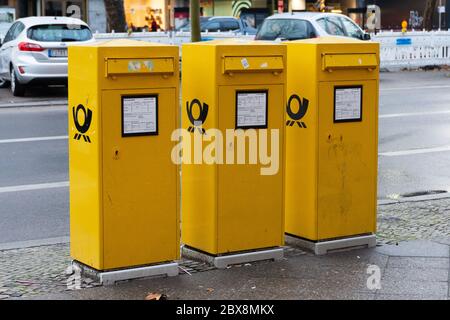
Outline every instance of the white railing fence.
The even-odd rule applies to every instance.
[[[450,31],[414,31],[403,34],[400,32],[384,31],[372,36],[372,40],[380,43],[380,53],[381,67],[386,69],[407,68],[413,68],[438,65],[450,65]],[[190,32],[136,32],[131,34],[123,33],[94,33],[95,38],[99,40],[128,39],[176,45],[190,42]],[[238,38],[251,40],[255,36],[247,35],[237,35],[232,32],[214,32],[208,33],[206,32],[201,34],[203,40],[225,39]]]
[[[159,43],[170,44],[175,45],[179,45],[190,42],[190,32],[135,32],[130,34],[126,33],[94,33],[94,37],[99,40],[125,39],[138,40]],[[253,39],[254,36],[241,35],[237,35],[232,32],[202,32],[202,40],[225,39],[238,38],[249,39]]]
[[[372,40],[380,43],[380,53],[381,67],[388,68],[413,68],[438,65],[450,65],[450,31],[433,31],[429,32],[423,31],[414,31],[403,34],[400,32],[382,32],[372,36]]]

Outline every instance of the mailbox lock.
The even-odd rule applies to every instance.
[[[113,157],[114,160],[118,160],[119,158],[119,150],[116,148],[114,148],[114,152]]]

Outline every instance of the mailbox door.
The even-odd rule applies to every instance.
[[[318,233],[319,239],[325,239],[370,233],[375,232],[377,173],[377,149],[378,85],[377,81],[370,81],[320,82],[319,87],[319,108],[318,113],[319,127],[318,214]],[[358,115],[357,107],[360,106],[362,113]]]
[[[102,92],[103,172],[103,214],[104,228],[103,233],[104,245],[103,249],[105,269],[142,265],[176,259],[179,249],[177,239],[177,180],[178,170],[171,160],[171,150],[174,145],[170,139],[172,132],[177,126],[177,97],[175,88],[165,89],[131,90],[106,90]],[[142,98],[157,97],[157,134],[143,135],[129,135],[133,129],[123,129],[124,115],[122,109],[123,99],[133,99],[133,97]],[[129,126],[130,119],[128,114],[125,126]],[[124,100],[128,104],[130,100]],[[149,131],[154,131],[152,127]]]
[[[267,127],[268,131],[267,139],[270,143],[270,129],[279,129],[279,157],[278,171],[273,175],[261,175],[260,170],[262,166],[259,162],[258,154],[258,164],[249,164],[249,154],[248,139],[246,139],[246,164],[220,165],[218,167],[218,253],[232,252],[278,246],[283,245],[284,221],[283,214],[284,206],[283,202],[284,192],[283,181],[284,159],[283,155],[284,137],[284,87],[280,85],[269,85],[265,86],[223,86],[219,87],[218,99],[219,103],[219,128],[224,134],[229,129],[235,129],[237,120],[236,109],[236,92],[267,92]],[[237,157],[237,139],[234,144],[227,141],[224,135],[224,153],[234,148],[235,162]],[[273,152],[271,143],[268,144],[269,154]],[[256,129],[259,137],[260,129]]]

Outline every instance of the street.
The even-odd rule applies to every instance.
[[[403,73],[381,73],[379,121],[379,168],[378,197],[382,198],[416,192],[424,192],[432,190],[448,190],[450,186],[450,169],[448,165],[450,158],[450,107],[450,78],[447,72],[405,72]]]
[[[68,234],[69,226],[68,187],[51,188],[52,183],[68,181],[67,152],[67,144],[65,136],[67,132],[67,113],[64,107],[47,107],[25,108],[0,108],[0,151],[2,155],[0,162],[2,169],[0,173],[0,201],[2,205],[0,209],[0,243],[39,239],[56,237]],[[60,139],[54,140],[31,140],[32,138],[55,137]],[[35,190],[25,190],[30,188],[35,188]],[[23,139],[18,141],[13,139]]]
[[[69,199],[68,190],[67,115],[66,106],[61,106],[0,108],[0,168],[0,203],[0,245],[13,242],[48,239],[69,236]],[[379,154],[379,172],[378,199],[394,198],[410,193],[424,193],[430,191],[447,191],[450,187],[450,108],[450,77],[448,72],[433,71],[423,72],[382,73],[380,85]],[[65,92],[60,90],[37,91],[38,98],[31,96],[17,100],[12,99],[7,89],[0,89],[0,106],[13,101],[18,105],[26,104],[30,101],[52,101],[56,104],[65,98]]]

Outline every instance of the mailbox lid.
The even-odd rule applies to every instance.
[[[309,74],[309,78],[313,75],[317,75],[318,81],[337,81],[353,79],[370,80],[377,80],[379,77],[379,43],[348,38],[330,37],[321,37],[312,39],[291,41],[287,44],[291,53],[300,56],[298,58],[308,62],[303,63],[303,73]],[[297,73],[301,70],[288,71]]]
[[[223,59],[223,73],[244,72],[242,73],[265,72],[282,72],[284,68],[283,56],[279,55],[280,56],[225,56]]]
[[[354,79],[367,80],[376,80],[379,76],[379,44],[371,41],[364,41],[348,38],[325,38],[316,42],[317,50],[316,65],[319,81],[337,81]]]
[[[222,85],[268,84],[284,84],[286,76],[286,53],[287,49],[284,44],[263,41],[245,40],[223,40],[221,41],[211,41],[210,45],[215,47],[216,70],[217,84]]]
[[[361,69],[374,70],[378,65],[378,61],[376,53],[338,53],[340,54],[325,53],[322,57],[322,71],[329,71],[347,69]]]
[[[138,74],[142,75],[145,74],[149,75],[156,74],[173,74],[175,70],[175,66],[174,57],[149,58],[106,58],[106,76],[117,75],[134,75]]]
[[[178,87],[179,83],[179,50],[178,46],[123,39],[116,40],[106,40],[80,45],[76,45],[69,47],[69,56],[73,50],[79,47],[84,48],[87,58],[92,55],[96,55],[98,64],[97,73],[98,81],[100,89],[116,89],[135,88],[156,87],[161,88],[174,87]]]

